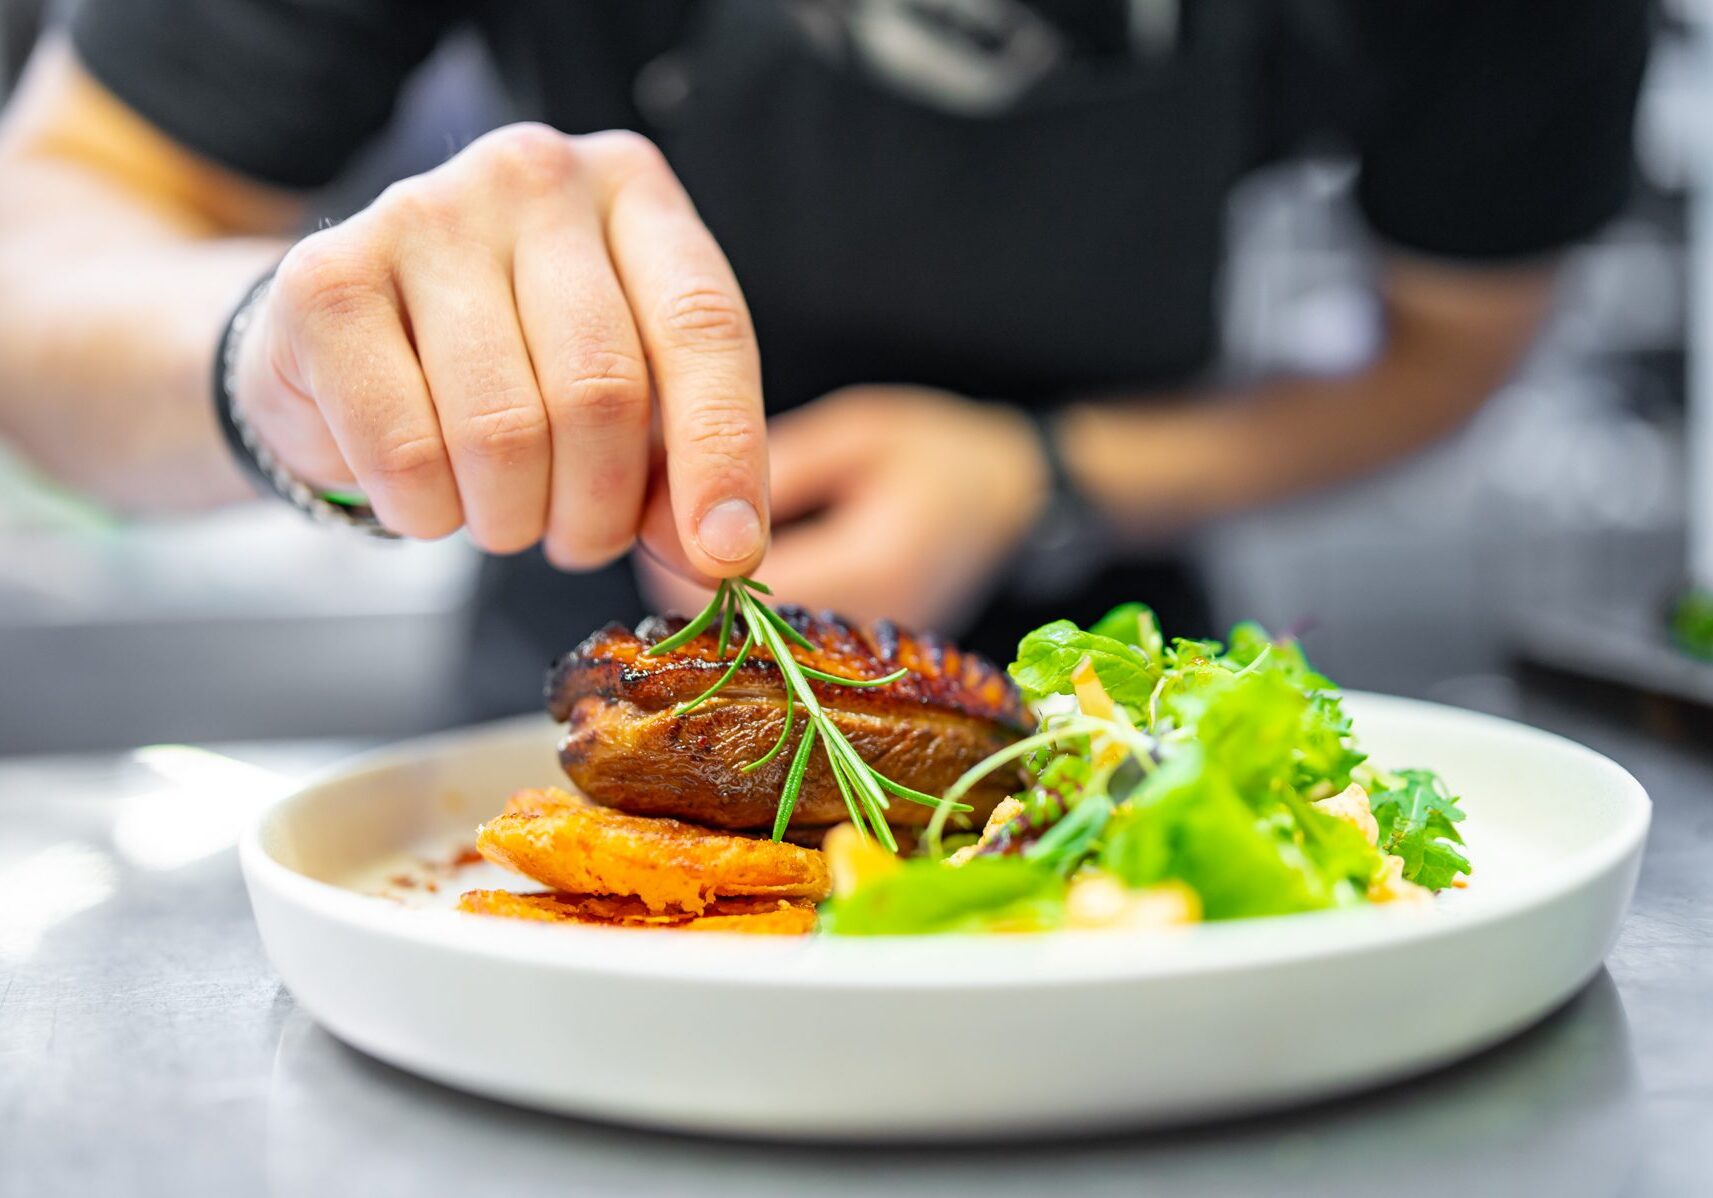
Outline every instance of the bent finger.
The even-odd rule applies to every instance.
[[[386,527],[404,535],[430,539],[447,535],[462,524],[461,508],[439,426],[418,359],[404,328],[396,294],[389,279],[356,263],[339,247],[305,241],[285,259],[269,303],[282,306],[275,327],[282,342],[279,370],[313,400],[343,461]]]

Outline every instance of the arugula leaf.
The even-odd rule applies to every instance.
[[[1350,784],[1352,771],[1366,760],[1366,755],[1352,744],[1352,721],[1343,711],[1341,697],[1334,691],[1323,691],[1312,694],[1299,751],[1298,785],[1305,790],[1311,789],[1318,783],[1324,783],[1334,794]]]
[[[1441,779],[1430,770],[1406,769],[1388,777],[1389,785],[1370,794],[1370,806],[1379,827],[1379,846],[1383,853],[1398,855],[1404,860],[1403,877],[1436,891],[1452,884],[1458,874],[1470,872],[1470,863],[1458,848],[1464,842],[1455,825],[1466,817],[1455,796],[1449,793]]]
[[[832,901],[820,910],[823,929],[842,935],[910,935],[961,932],[1046,930],[1061,923],[1066,884],[1052,868],[1014,856],[976,857],[955,868],[927,859],[910,859],[897,871],[868,882],[853,893]]]
[[[1035,630],[1023,638],[1009,672],[1028,700],[1035,701],[1047,695],[1073,693],[1071,674],[1086,656],[1091,662],[1104,689],[1117,702],[1137,709],[1146,705],[1160,672],[1144,651],[1109,636],[1084,631],[1068,620],[1059,620]]]

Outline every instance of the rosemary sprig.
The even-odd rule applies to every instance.
[[[803,709],[804,729],[786,775],[772,832],[774,840],[781,840],[799,798],[814,747],[819,744],[854,826],[865,839],[871,834],[893,852],[898,847],[885,817],[891,796],[937,808],[941,823],[951,810],[969,811],[954,795],[943,799],[917,791],[882,774],[864,761],[818,701],[810,680],[832,685],[868,688],[893,683],[908,674],[906,667],[879,678],[847,678],[798,663],[791,647],[816,648],[804,635],[757,596],[772,594],[763,584],[743,578],[721,581],[708,605],[682,629],[646,650],[645,656],[659,656],[687,643],[718,622],[717,657],[724,661],[736,620],[742,618],[746,633],[736,654],[718,679],[698,696],[679,705],[675,712],[685,714],[717,695],[735,676],[746,660],[757,652],[765,653],[782,672],[786,704],[784,728],[772,747],[760,757],[738,768],[750,773],[774,761],[788,746],[798,707]]]

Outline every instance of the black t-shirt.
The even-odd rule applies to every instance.
[[[386,121],[402,81],[454,24],[473,23],[488,39],[519,116],[573,131],[636,127],[659,141],[731,260],[756,318],[769,408],[788,407],[852,382],[912,382],[1026,404],[1051,404],[1083,393],[1180,385],[1216,355],[1215,296],[1228,191],[1254,167],[1324,146],[1354,158],[1358,207],[1379,239],[1415,254],[1476,263],[1535,257],[1590,233],[1619,208],[1629,175],[1632,112],[1647,39],[1643,0],[1066,0],[892,3],[762,0],[82,0],[71,29],[80,58],[117,95],[187,147],[258,179],[300,189],[327,182]],[[637,601],[623,572],[570,581],[522,558],[492,568],[484,659],[507,684],[497,707],[527,702],[530,666],[606,617],[633,614]],[[1059,612],[1003,607],[984,620],[975,640],[1002,656],[1020,628],[1056,614],[1090,619],[1111,598],[1178,599],[1176,629],[1200,631],[1194,589],[1179,572],[1126,563]]]

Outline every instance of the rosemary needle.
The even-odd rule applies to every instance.
[[[676,710],[676,714],[683,715],[701,705],[720,691],[736,674],[750,654],[755,642],[755,635],[752,630],[745,638],[737,654],[732,660],[729,666],[711,686],[694,699],[680,705]]]
[[[764,650],[779,669],[784,683],[786,710],[783,731],[764,755],[738,768],[750,773],[774,761],[788,746],[799,705],[803,710],[805,726],[784,780],[772,833],[774,840],[781,840],[800,796],[815,745],[819,744],[853,825],[865,839],[872,835],[893,852],[898,846],[884,815],[890,804],[889,795],[936,808],[942,824],[946,812],[971,809],[954,796],[936,798],[892,780],[867,764],[820,704],[810,680],[828,685],[871,688],[894,683],[909,674],[905,667],[879,678],[848,678],[811,667],[795,660],[792,643],[813,651],[815,646],[803,633],[756,596],[772,594],[767,587],[750,579],[722,580],[707,606],[682,629],[645,650],[645,656],[657,656],[685,645],[718,621],[716,660],[725,660],[737,616],[743,619],[746,635],[724,672],[707,690],[675,709],[682,715],[712,699],[728,684],[755,650]]]
[[[762,757],[738,767],[742,773],[750,773],[767,765],[783,751],[789,741],[794,721],[795,696],[788,686],[785,691],[786,706],[784,724],[780,735],[770,749]]]
[[[718,657],[724,658],[728,645],[736,612],[736,606],[734,602],[727,601],[724,605],[721,617],[716,652]]]
[[[791,763],[786,783],[777,810],[772,835],[773,840],[781,840],[788,824],[803,782],[816,736],[816,726],[812,723],[807,726]]]

